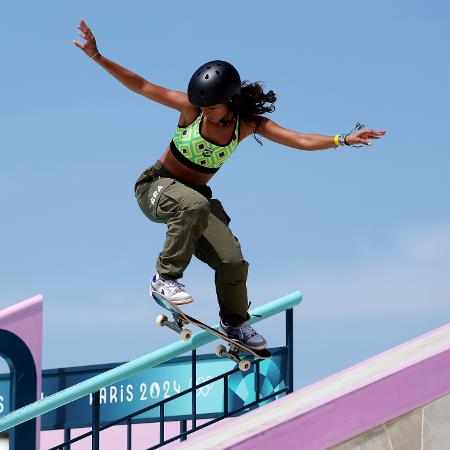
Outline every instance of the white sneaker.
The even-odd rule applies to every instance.
[[[184,290],[185,286],[176,280],[165,280],[161,278],[156,274],[153,278],[151,283],[150,292],[150,296],[153,292],[157,292],[166,298],[173,303],[177,305],[189,304],[193,302],[192,296]]]

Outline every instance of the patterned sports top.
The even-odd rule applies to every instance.
[[[178,126],[170,145],[171,151],[178,160],[188,167],[197,171],[207,173],[214,173],[218,171],[222,165],[233,153],[238,145],[239,137],[239,116],[237,116],[234,131],[230,141],[224,146],[214,144],[206,140],[201,134],[201,127],[204,115],[200,113],[193,123],[186,127],[182,127]]]

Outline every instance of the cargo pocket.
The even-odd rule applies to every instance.
[[[223,207],[221,202],[217,199],[211,199],[210,202],[211,209],[211,213],[215,216],[226,225],[228,226],[231,221],[230,217],[228,215],[225,211]]]
[[[170,218],[173,212],[163,213],[159,207],[161,198],[164,196],[164,191],[170,186],[176,182],[176,180],[169,178],[160,178],[149,185],[141,201],[139,201],[139,205],[146,216],[151,220],[155,222],[164,223]],[[173,202],[175,207],[177,202]]]

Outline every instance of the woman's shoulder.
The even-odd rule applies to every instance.
[[[246,117],[240,119],[240,141],[253,134],[258,132],[262,124],[268,120],[265,116],[254,116]]]
[[[180,118],[179,118],[178,122],[178,126],[181,127],[185,127],[189,126],[199,117],[201,112],[200,108],[193,106],[192,107],[181,112]]]

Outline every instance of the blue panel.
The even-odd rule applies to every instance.
[[[17,409],[36,401],[37,381],[36,369],[33,357],[28,347],[22,339],[10,331],[4,330],[0,330],[0,355],[5,358],[10,368],[12,383],[6,382],[7,391],[0,394],[0,409],[6,409],[6,405],[13,409]],[[9,444],[11,450],[35,449],[36,443],[36,420],[34,419],[19,425],[10,431],[9,438]]]
[[[105,424],[168,398],[192,386],[191,374],[192,367],[190,357],[181,357],[153,368],[147,369],[129,378],[101,390],[101,423]],[[41,429],[48,430],[91,426],[91,396],[87,396],[48,413],[42,416]],[[43,394],[47,396],[116,367],[116,363],[105,365],[43,371]],[[260,387],[261,397],[271,394],[275,388],[281,389],[285,388],[286,366],[286,352],[275,349],[274,358],[260,362]],[[223,380],[220,380],[197,390],[197,412],[200,417],[217,417],[223,414]],[[255,374],[251,371],[245,374],[237,373],[230,377],[229,387],[230,411],[234,410],[255,400]],[[235,368],[236,364],[228,359],[220,359],[213,355],[201,355],[197,361],[197,385]],[[165,411],[167,420],[178,420],[191,414],[191,395],[189,394],[166,404]],[[0,376],[0,401],[3,396],[3,411],[0,416],[8,414],[9,409],[8,380],[6,376]],[[136,417],[136,422],[146,422],[159,421],[159,408]]]

